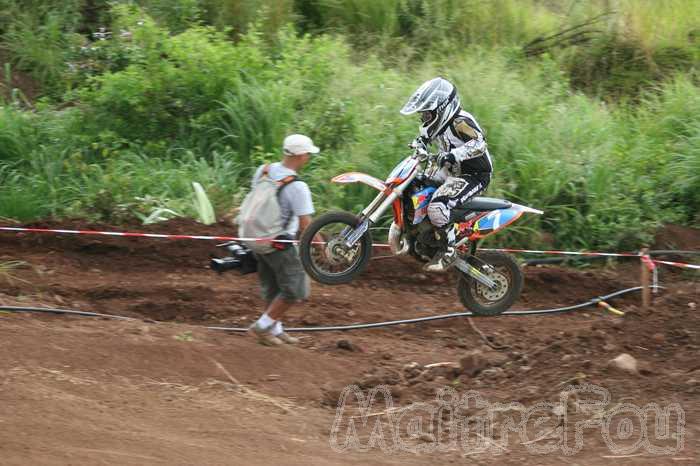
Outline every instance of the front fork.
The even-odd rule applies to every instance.
[[[361,221],[355,228],[346,227],[341,234],[345,241],[345,245],[348,249],[352,248],[367,231],[370,225],[369,219],[363,217]]]
[[[497,283],[492,280],[478,269],[461,258],[457,258],[454,265],[457,269],[473,278],[490,289],[493,290],[497,288]]]
[[[377,195],[367,208],[359,215],[360,222],[354,228],[346,227],[341,234],[344,240],[344,243],[347,248],[352,248],[368,230],[371,225],[375,223],[388,207],[392,206],[394,213],[394,222],[398,224],[403,230],[403,208],[401,202],[401,194],[406,185],[412,180],[412,178],[401,184],[399,188],[393,189],[388,187],[384,191]]]

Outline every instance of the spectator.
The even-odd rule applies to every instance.
[[[298,339],[287,334],[284,330],[282,319],[284,315],[294,304],[307,299],[310,293],[309,279],[302,266],[297,249],[292,243],[274,243],[275,251],[263,254],[255,252],[258,260],[258,274],[260,279],[263,297],[267,303],[264,313],[249,329],[249,333],[257,337],[260,343],[270,346],[298,343]],[[251,181],[254,188],[264,175],[279,183],[278,201],[286,238],[291,239],[296,238],[310,223],[314,209],[310,189],[306,183],[296,178],[297,174],[309,161],[312,154],[317,154],[319,150],[308,136],[296,134],[285,137],[283,145],[283,159],[279,162],[259,167]]]

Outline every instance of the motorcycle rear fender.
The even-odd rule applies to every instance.
[[[343,184],[350,183],[362,183],[366,184],[379,191],[383,192],[387,190],[387,185],[380,180],[372,176],[363,173],[357,172],[348,172],[334,177],[331,181],[335,183],[339,183]]]

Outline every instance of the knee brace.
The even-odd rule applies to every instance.
[[[437,201],[439,202],[431,202],[428,206],[428,216],[431,222],[434,226],[439,228],[444,226],[448,224],[450,218],[451,210],[445,203]]]

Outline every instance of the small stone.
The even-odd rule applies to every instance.
[[[422,366],[416,362],[411,362],[411,363],[404,365],[403,369],[406,379],[414,378],[421,374],[423,370]]]
[[[526,366],[521,366],[520,369],[521,372],[528,372],[532,370],[532,367],[530,366],[524,365]]]
[[[337,406],[340,400],[342,392],[343,392],[344,386],[334,384],[334,383],[327,382],[321,386],[321,390],[322,394],[321,404],[325,406]]]
[[[624,318],[620,317],[617,317],[612,319],[611,325],[614,329],[619,330],[623,328],[624,324]]]
[[[480,350],[472,350],[462,357],[459,362],[462,373],[463,373],[471,377],[473,377],[478,373],[487,367],[487,363]]]
[[[348,340],[339,340],[336,344],[336,348],[352,352],[357,352],[361,351],[360,348],[355,345]]]
[[[509,356],[503,353],[496,351],[488,351],[483,353],[483,357],[484,357],[486,361],[488,366],[501,366],[510,360]]]
[[[564,362],[565,362],[569,361],[573,359],[573,355],[569,354],[565,354],[567,355],[562,356],[561,360]]]
[[[638,374],[638,367],[637,360],[632,356],[626,353],[623,353],[608,362],[608,366],[615,368],[627,373]]]
[[[642,375],[646,376],[653,375],[655,372],[652,367],[651,364],[645,361],[638,361],[638,372]]]
[[[659,333],[654,333],[651,337],[651,339],[654,343],[661,344],[665,343],[665,336],[663,333],[657,332]]]
[[[309,326],[315,326],[319,324],[318,316],[306,315],[302,317],[301,322],[303,324]]]
[[[452,378],[459,375],[460,371],[460,366],[458,363],[449,362],[445,363],[431,364],[425,366],[426,371],[436,377]]]
[[[607,343],[603,346],[603,350],[607,352],[612,352],[618,349],[618,346],[612,343]]]
[[[495,367],[491,367],[493,368],[484,369],[481,373],[480,375],[487,378],[496,378],[500,376],[504,373],[503,369]]]
[[[694,310],[695,308],[696,310],[697,304],[694,302],[689,302],[688,305],[689,308]]]
[[[503,365],[511,359],[506,355],[495,351],[487,351],[485,352],[477,349],[469,352],[459,360],[461,372],[472,377],[483,370],[489,367],[497,367]]]

